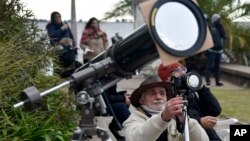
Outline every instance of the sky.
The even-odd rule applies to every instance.
[[[34,14],[37,19],[45,19],[49,20],[51,12],[56,11],[60,12],[62,17],[62,20],[67,20],[71,19],[71,0],[21,0],[19,1],[23,2],[27,9],[28,9],[32,10]],[[114,9],[117,2],[118,4],[120,0],[75,0],[76,4],[76,18],[78,22],[80,19],[84,21],[88,21],[91,17],[95,17],[100,20],[103,18],[105,13]],[[129,16],[123,18],[127,18],[132,19],[132,17],[130,16]],[[242,0],[242,2],[249,1],[250,1],[250,0]]]
[[[60,12],[63,20],[69,20],[71,17],[71,0],[20,0],[26,7],[28,9],[32,10],[37,20],[38,19],[45,19],[49,20],[51,12],[56,11]],[[92,17],[96,17],[96,18],[101,20],[106,12],[114,10],[115,4],[119,2],[119,0],[75,0],[76,4],[76,17],[77,21],[81,19],[84,21],[88,20]]]

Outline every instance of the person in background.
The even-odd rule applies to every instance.
[[[118,132],[121,131],[123,129],[122,125],[125,120],[129,117],[130,113],[129,109],[130,103],[130,94],[127,93],[127,91],[117,91],[117,83],[106,90],[103,93],[106,98],[105,99],[107,104],[107,110],[109,115],[113,116],[113,118],[110,124],[109,125],[109,129],[118,141],[123,141],[126,139]],[[116,32],[115,36],[111,37],[112,44],[114,44],[123,38],[117,33]],[[109,81],[108,77],[104,80]]]
[[[109,109],[107,110],[109,114],[113,116],[113,118],[110,124],[109,123],[109,128],[112,133],[116,138],[117,139],[121,140],[123,139],[124,141],[124,137],[119,134],[119,131],[123,128],[122,125],[125,120],[129,117],[130,113],[129,109],[130,101],[130,95],[126,92],[128,91],[117,91],[117,84],[115,84],[115,85],[109,88],[104,92],[107,97],[108,101],[110,104],[112,109]],[[112,112],[111,110],[113,110],[113,113]],[[115,119],[116,117],[117,121]],[[119,123],[116,122],[118,121]],[[113,115],[111,114],[115,114]]]
[[[86,25],[82,34],[81,40],[80,43],[81,48],[85,51],[84,60],[85,58],[85,63],[89,61],[95,57],[96,56],[103,51],[107,49],[109,44],[108,43],[107,34],[103,31],[100,28],[100,22],[94,17],[92,17],[86,24]]]
[[[131,114],[127,120],[123,123],[125,136],[126,141],[178,141],[184,138],[182,134],[177,130],[176,125],[176,119],[178,118],[181,123],[185,122],[184,121],[183,112],[183,107],[184,101],[181,97],[177,97],[169,99],[168,100],[166,88],[168,90],[166,86],[168,82],[162,82],[158,76],[151,76],[144,80],[137,89],[134,90],[132,94],[130,99],[131,103],[135,108],[131,110]],[[208,137],[206,133],[203,128],[199,125],[197,121],[189,117],[188,123],[189,127],[189,132],[190,140],[195,141],[208,141]]]
[[[77,51],[75,45],[75,41],[70,28],[69,29],[69,25],[61,20],[61,15],[60,13],[55,11],[56,12],[52,12],[51,15],[50,22],[47,24],[46,29],[50,38],[50,45],[55,47],[57,50],[59,56],[59,60],[61,65],[63,68],[63,70],[55,70],[64,78],[69,77],[74,71],[76,68],[80,66],[80,64],[75,61],[77,53]]]
[[[72,40],[74,48],[75,46],[75,41],[70,28],[69,29],[69,25],[61,20],[61,14],[58,12],[56,11],[51,13],[50,22],[47,24],[46,29],[50,38],[50,44],[53,46],[59,45],[60,40],[64,38],[68,38]]]
[[[205,130],[208,136],[210,141],[221,141],[220,137],[218,136],[216,132],[213,128],[215,125],[217,121],[216,117],[221,113],[221,107],[218,101],[211,92],[209,88],[208,88],[203,85],[201,89],[196,92],[190,94],[188,100],[188,113],[190,117],[196,119]],[[187,70],[181,63],[177,62],[165,66],[164,64],[160,64],[158,68],[158,74],[162,81],[171,82],[171,79],[175,77],[183,77],[187,74]]]
[[[194,55],[190,56],[186,58],[185,59],[185,65],[187,69],[187,73],[188,72],[194,71],[200,74],[204,74],[203,56],[202,58],[203,54],[203,52],[199,52],[201,53],[198,53]],[[204,14],[204,18],[205,18],[207,24],[209,23],[209,19],[207,14]]]
[[[201,68],[200,67],[200,63],[201,55],[203,54],[199,53],[194,55],[193,55],[186,58],[185,61],[187,69],[188,72],[193,71],[198,72],[196,73],[200,73]]]
[[[214,44],[214,47],[211,48],[207,50],[205,54],[206,56],[205,76],[207,86],[209,86],[211,85],[211,81],[210,79],[213,66],[214,65],[215,82],[216,86],[223,86],[223,84],[224,83],[220,82],[220,72],[221,54],[223,53],[225,40],[226,38],[225,30],[221,22],[221,16],[218,14],[214,14],[211,20],[212,24],[210,28],[210,29]]]

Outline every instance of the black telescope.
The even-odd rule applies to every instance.
[[[121,80],[122,78],[126,78],[136,73],[135,72],[154,60],[159,57],[155,43],[161,48],[172,55],[180,57],[187,57],[196,53],[202,46],[206,37],[206,30],[207,30],[205,18],[199,8],[193,1],[179,0],[167,0],[163,1],[157,1],[151,11],[149,26],[145,24],[123,39],[120,40],[114,44],[106,51],[100,54],[75,72],[70,78],[69,80],[59,85],[41,93],[40,96],[31,96],[31,93],[39,94],[39,91],[34,87],[28,88],[22,92],[23,101],[14,105],[15,108],[25,104],[29,108],[33,107],[32,109],[36,107],[35,105],[39,105],[39,102],[34,105],[35,98],[40,101],[41,97],[55,90],[70,84],[72,85],[84,83],[84,81],[91,78],[92,80],[99,79],[106,75],[108,75],[113,78],[109,81],[117,80]]]
[[[159,57],[157,50],[148,30],[147,25],[143,25],[125,38],[118,41],[111,46],[107,51],[102,53],[90,61],[90,63],[85,66],[84,66],[78,70],[79,73],[87,67],[88,67],[92,64],[103,61],[104,60],[109,57],[112,61],[114,69],[112,73],[118,77],[126,77],[134,74],[136,70],[140,69],[141,68],[150,62]],[[75,74],[73,74],[74,78]]]
[[[130,77],[147,64],[159,57],[155,43],[157,43],[162,50],[174,56],[181,57],[187,57],[196,53],[201,48],[205,41],[207,28],[205,19],[202,13],[198,7],[193,1],[183,0],[158,0],[155,4],[151,11],[150,19],[149,25],[143,25],[126,37],[118,41],[110,47],[107,51],[103,52],[86,64],[80,68],[65,82],[46,91],[40,93],[36,87],[30,87],[26,89],[21,93],[22,101],[14,105],[15,108],[23,105],[28,109],[33,110],[41,106],[41,97],[46,95],[58,89],[67,85],[75,86],[77,87],[76,92],[81,94],[79,96],[82,100],[84,104],[88,103],[88,107],[84,109],[86,114],[86,109],[91,114],[83,116],[80,125],[81,129],[87,126],[89,131],[89,124],[93,125],[92,121],[86,121],[86,119],[93,119],[94,115],[93,111],[93,107],[97,108],[100,113],[105,114],[105,103],[101,95],[105,89],[107,89],[122,79]],[[84,130],[79,130],[73,135],[73,139],[77,140],[81,138]]]

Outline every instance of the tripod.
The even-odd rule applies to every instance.
[[[109,137],[106,130],[102,128],[98,127],[97,127],[96,123],[96,119],[94,115],[94,113],[90,105],[92,103],[88,103],[88,105],[84,106],[81,111],[81,119],[79,127],[76,128],[73,133],[72,140],[73,141],[82,141],[90,139],[95,135],[97,135],[102,141],[106,141]]]
[[[100,82],[99,81],[90,79],[89,81],[85,81],[84,86],[86,89],[79,92],[78,92],[76,96],[77,102],[81,108],[81,119],[80,124],[78,128],[74,130],[74,132],[72,140],[74,141],[78,141],[85,140],[89,138],[91,138],[95,135],[96,135],[104,141],[108,139],[109,137],[106,130],[97,126],[96,123],[95,112],[93,111],[97,111],[94,109],[98,109],[97,112],[102,115],[106,115],[106,104],[109,108],[112,116],[116,123],[118,124],[119,128],[123,128],[122,127],[117,119],[107,98],[103,90],[105,90],[109,88],[118,82],[121,79],[116,79],[102,86]],[[101,94],[103,94],[103,98],[104,98],[106,102],[104,103],[102,99]]]
[[[184,128],[184,133],[185,141],[189,141],[190,137],[189,136],[189,132],[188,117],[188,110],[187,109],[188,103],[187,101],[184,105],[183,109],[184,113],[183,112],[184,117],[185,121],[184,119],[184,125],[185,123]],[[188,101],[187,100],[186,95],[185,97],[184,95],[184,100]]]
[[[181,94],[178,94],[183,97],[183,99],[185,102],[183,107],[183,111],[184,123],[180,123],[179,119],[177,117],[177,129],[179,132],[184,134],[184,141],[189,141],[190,139],[189,132],[188,117],[188,102],[187,98],[188,100],[187,95],[189,95],[191,92],[191,90],[180,90],[177,92]]]
[[[81,109],[81,119],[78,128],[74,130],[72,138],[72,141],[82,141],[90,139],[95,135],[97,135],[103,141],[107,140],[109,137],[106,130],[97,126],[96,124],[95,111],[94,113],[95,109],[102,115],[106,114],[106,105],[101,95],[103,92],[103,90],[99,82],[95,80],[90,79],[87,81],[85,81],[84,85],[87,86],[85,91],[80,91],[77,95],[77,100],[80,105]]]
[[[104,141],[108,139],[109,137],[106,130],[98,127],[95,122],[96,121],[95,114],[95,108],[103,116],[106,112],[106,105],[102,97],[103,89],[100,83],[97,78],[104,75],[109,71],[113,71],[114,67],[113,66],[113,62],[109,57],[103,60],[90,66],[82,71],[74,73],[69,81],[64,82],[57,86],[50,88],[50,89],[40,93],[38,89],[33,86],[26,89],[22,91],[21,96],[23,101],[20,102],[14,105],[14,109],[23,105],[29,110],[34,110],[42,106],[42,102],[41,98],[46,95],[58,89],[68,85],[75,86],[78,84],[81,84],[82,88],[80,92],[76,94],[81,107],[81,120],[78,128],[73,133],[72,141],[81,141],[91,139],[92,135],[96,135]],[[98,77],[92,77],[96,75]]]
[[[176,96],[182,96],[184,101],[185,101],[183,108],[183,111],[184,123],[180,123],[180,122],[177,117],[177,127],[178,131],[182,133],[184,132],[185,141],[189,141],[190,137],[189,136],[188,117],[188,101],[190,98],[194,98],[192,96],[193,92],[201,88],[202,82],[201,77],[198,73],[194,72],[189,72],[189,73],[182,77],[177,77],[173,76],[171,79],[172,83],[170,94],[171,97]]]

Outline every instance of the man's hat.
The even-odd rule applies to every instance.
[[[134,91],[131,96],[130,99],[131,104],[135,107],[141,106],[140,105],[139,100],[142,94],[146,91],[151,88],[158,87],[162,87],[167,88],[169,86],[169,82],[162,82],[160,78],[157,76],[153,76],[149,77],[141,83],[139,87],[135,90]]]

